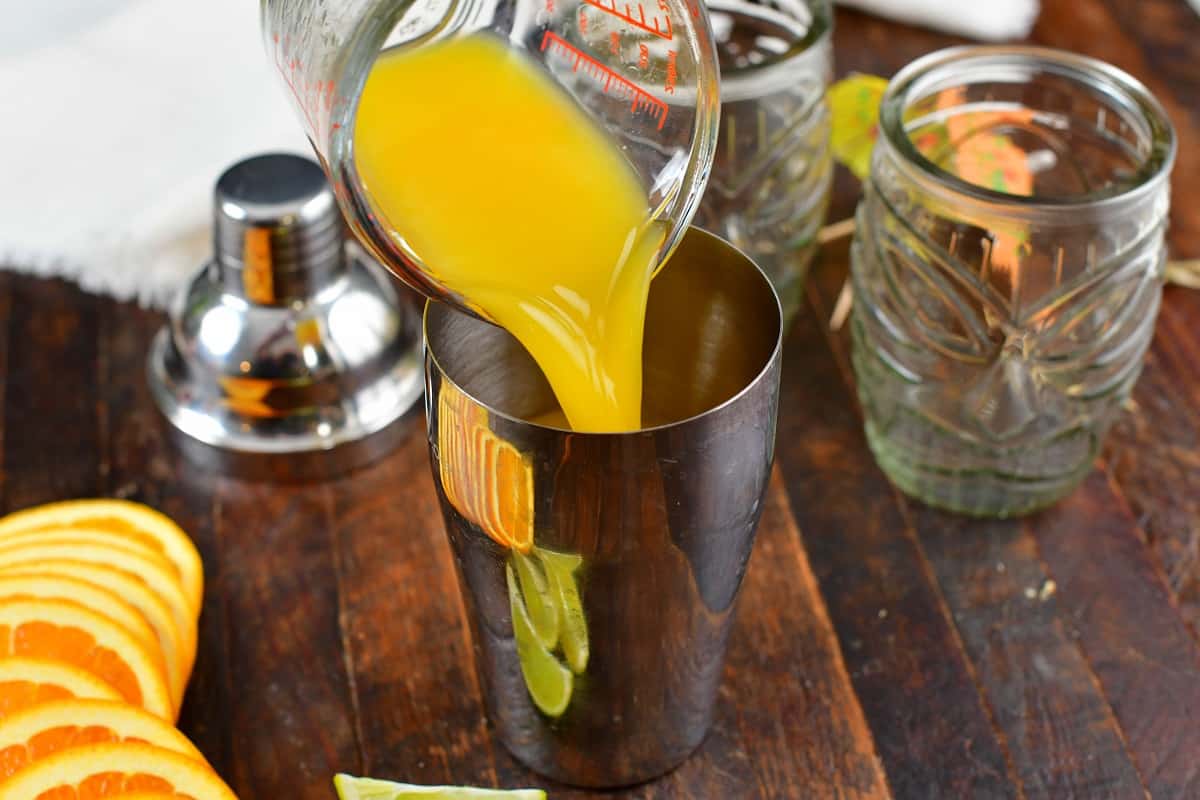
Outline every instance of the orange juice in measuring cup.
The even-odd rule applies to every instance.
[[[510,330],[541,365],[573,429],[588,431],[632,430],[640,426],[642,329],[650,277],[674,248],[697,206],[711,163],[719,113],[716,59],[706,13],[697,0],[500,0],[409,2],[369,0],[264,0],[263,21],[266,42],[355,233],[397,275],[427,295],[473,312]]]

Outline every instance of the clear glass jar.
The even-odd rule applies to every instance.
[[[803,282],[817,248],[817,235],[825,220],[833,174],[830,145],[830,113],[824,97],[832,74],[832,10],[830,0],[707,0],[721,72],[721,131],[710,177],[695,223],[721,235],[752,257],[770,278],[782,302],[786,325],[800,307]]]
[[[903,69],[890,84],[881,106],[881,134],[859,212],[853,249],[853,360],[869,443],[880,465],[902,490],[931,504],[976,515],[1001,516],[1024,513],[1053,502],[1069,492],[1090,470],[1104,434],[1130,394],[1150,341],[1161,294],[1174,133],[1162,107],[1139,82],[1107,64],[1073,54],[1029,47],[965,47],[933,53]]]

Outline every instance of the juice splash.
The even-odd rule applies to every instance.
[[[642,337],[652,261],[662,236],[649,223],[648,195],[616,145],[531,61],[492,38],[478,34],[408,51],[383,54],[372,69],[359,103],[354,138],[356,168],[380,218],[438,280],[514,335],[540,364],[573,429],[597,432],[632,430],[640,426]]]

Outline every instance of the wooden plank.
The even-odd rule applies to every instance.
[[[13,510],[44,502],[98,494],[100,447],[97,436],[97,417],[100,412],[96,370],[98,318],[95,301],[67,283],[14,276],[9,279],[10,297],[8,362],[3,418],[6,509]]]
[[[760,782],[758,773],[763,772],[763,765],[757,763],[756,754],[739,735],[739,717],[732,691],[727,681],[720,688],[712,728],[698,749],[673,772],[641,787],[628,791],[628,797],[640,800],[686,800],[697,797],[748,798],[764,798],[781,796],[769,793],[769,787]]]
[[[1141,378],[1135,388],[1132,407],[1118,419],[1104,447],[1106,467],[1129,502],[1136,521],[1145,532],[1183,614],[1193,629],[1200,632],[1200,409],[1200,377],[1194,368],[1200,355],[1188,347],[1196,336],[1162,317]],[[1168,289],[1165,303],[1181,306],[1180,300],[1194,299],[1187,290]]]
[[[1121,732],[1089,666],[1057,618],[1053,578],[1040,559],[1035,540],[1021,520],[988,521],[943,513],[907,500],[901,505],[933,570],[997,725],[1003,732],[1025,797],[1052,800],[1065,797],[1120,798],[1144,796],[1145,791]],[[825,271],[811,280],[810,292],[818,319],[828,319],[841,285],[840,273]],[[848,329],[829,339],[845,380],[853,385]],[[830,249],[830,256],[847,258],[845,243]]]
[[[890,796],[872,736],[856,696],[831,623],[797,529],[778,467],[773,475],[755,547],[740,598],[736,624],[731,639],[721,702],[736,715],[735,742],[754,743],[754,757],[745,759],[759,798],[885,798]]]
[[[1121,498],[1113,493],[1104,475],[1095,472],[1079,491],[1036,519],[1033,527],[1042,555],[1057,581],[1059,602],[1066,624],[1090,662],[1121,726],[1148,788],[1155,798],[1192,798],[1200,795],[1200,728],[1194,724],[1200,712],[1200,649],[1181,617]]]
[[[332,774],[340,770],[356,772],[361,766],[355,733],[354,700],[345,665],[339,621],[338,581],[334,566],[331,499],[329,487],[250,484],[222,478],[217,489],[216,529],[222,561],[219,590],[225,622],[230,702],[226,732],[236,757],[228,779],[242,797],[330,798]]]
[[[899,798],[1019,797],[1003,737],[996,732],[931,571],[886,479],[870,459],[854,402],[825,340],[822,322],[811,309],[800,315],[786,344],[777,455],[792,505],[866,719],[870,725],[893,792]],[[837,281],[844,269],[836,263],[822,262],[813,271],[818,274],[832,270]]]
[[[397,451],[382,461],[337,483],[333,513],[345,645],[357,698],[363,770],[373,776],[423,783],[457,783],[512,787],[530,785],[529,778],[506,754],[504,773],[497,770],[495,745],[486,726],[452,558],[431,481],[423,418],[415,416],[403,423],[411,429]]]
[[[227,635],[220,594],[220,554],[213,524],[214,476],[189,465],[172,446],[167,427],[151,398],[145,375],[146,358],[151,339],[164,321],[162,315],[128,304],[96,299],[101,317],[99,358],[100,390],[105,411],[101,426],[103,493],[143,502],[171,516],[194,540],[205,564],[205,600],[200,620],[197,659],[178,723],[220,774],[228,775],[236,756],[227,730],[231,688],[227,676]]]
[[[1117,799],[1147,795],[1109,706],[1088,663],[1060,621],[1055,582],[1040,560],[1035,542],[1021,521],[970,520],[914,506],[915,523],[999,726],[1004,730],[1026,798],[1070,798]]]

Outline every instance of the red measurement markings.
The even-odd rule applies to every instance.
[[[296,57],[289,55],[290,37],[286,37],[281,41],[279,35],[273,35],[273,58],[275,65],[303,116],[307,124],[309,133],[315,137],[321,137],[321,122],[328,123],[335,101],[333,81],[309,80],[304,75],[302,62]],[[335,130],[341,127],[339,123],[332,123],[331,128]]]
[[[664,101],[647,92],[635,83],[615,72],[605,65],[584,53],[551,31],[546,31],[540,49],[560,54],[572,60],[572,71],[582,71],[601,83],[604,92],[627,98],[631,101],[631,112],[637,113],[643,110],[658,121],[657,128],[662,130],[667,116],[668,106]]]
[[[639,50],[638,67],[643,70],[647,69],[649,65],[649,48],[644,44],[639,44]]]
[[[664,89],[668,94],[674,94],[677,82],[678,75],[677,68],[677,52],[673,50],[668,52],[667,71]]]
[[[616,31],[610,32],[610,51],[614,56],[620,52],[620,36]]]
[[[686,0],[686,4],[693,18],[698,20],[701,19],[701,12],[696,0]]]
[[[659,0],[657,11],[652,10],[648,19],[645,7],[640,1],[631,5],[620,0],[584,0],[585,2],[638,28],[659,37],[669,40],[673,38],[673,28],[670,15],[665,0]]]

